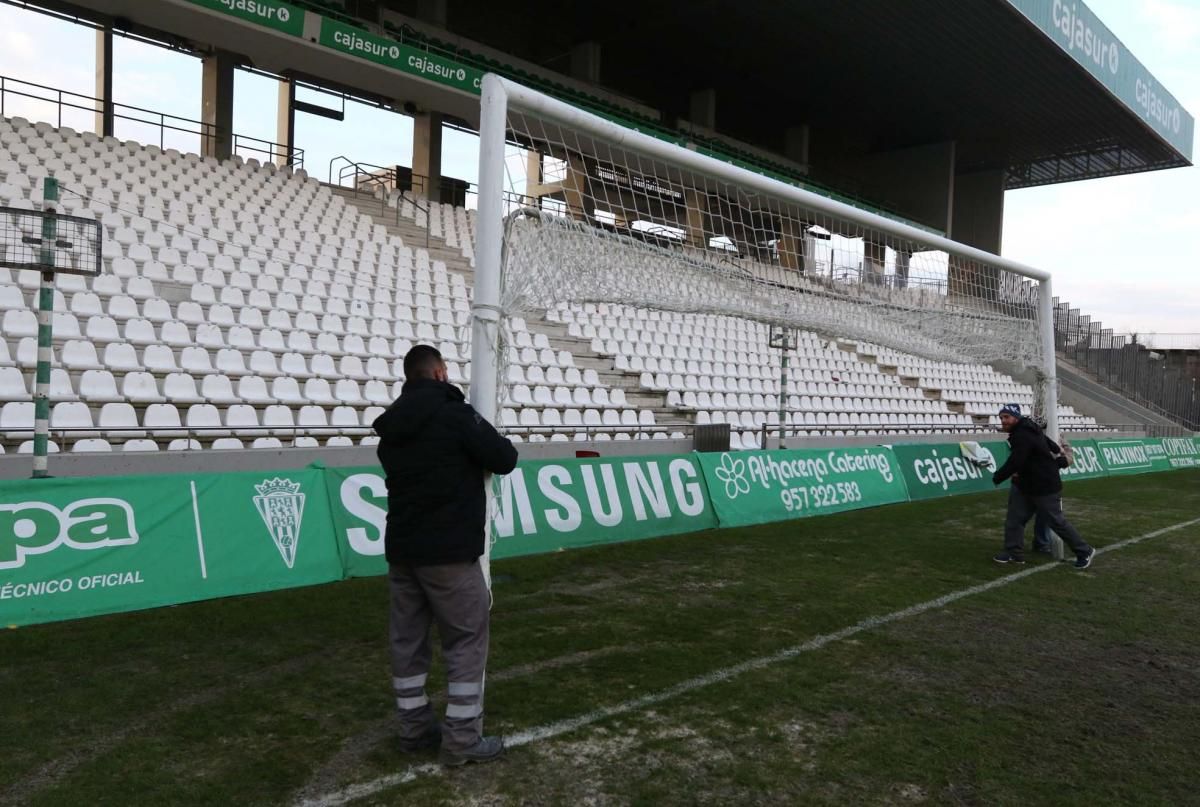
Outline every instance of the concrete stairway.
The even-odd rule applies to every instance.
[[[1059,382],[1059,397],[1062,402],[1071,405],[1078,411],[1092,416],[1102,425],[1112,426],[1136,424],[1145,426],[1154,431],[1163,430],[1170,432],[1183,429],[1181,425],[1105,386],[1092,374],[1059,356],[1057,363],[1057,371]]]

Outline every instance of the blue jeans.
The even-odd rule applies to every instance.
[[[1082,538],[1074,527],[1065,517],[1061,508],[1061,494],[1057,493],[1040,496],[1031,496],[1023,493],[1015,486],[1010,489],[1004,532],[1005,536],[1005,550],[1014,557],[1021,558],[1024,554],[1024,536],[1025,526],[1035,515],[1043,517],[1045,525],[1059,536],[1079,558],[1091,551],[1091,547]]]
[[[1034,551],[1042,551],[1047,552],[1051,551],[1051,540],[1050,529],[1046,515],[1040,510],[1036,515],[1034,523],[1034,536],[1033,545]]]

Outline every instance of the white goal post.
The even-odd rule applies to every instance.
[[[482,81],[478,212],[475,253],[470,400],[480,414],[495,422],[503,391],[507,317],[538,315],[563,303],[614,303],[680,313],[737,317],[762,324],[814,331],[826,338],[851,340],[940,361],[983,363],[1010,361],[1036,370],[1036,408],[1056,440],[1058,429],[1051,276],[1046,272],[953,241],[938,234],[766,176],[592,114],[490,73]],[[565,179],[555,184],[539,174],[514,181],[508,157],[522,155],[533,173],[552,163]],[[553,183],[558,197],[539,194]]]

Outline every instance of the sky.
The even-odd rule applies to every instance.
[[[1193,167],[1007,192],[1002,255],[1053,273],[1056,295],[1120,332],[1200,334],[1200,168]],[[1089,5],[1127,47],[1194,116],[1200,116],[1200,0],[1089,0]],[[17,79],[89,96],[94,95],[94,33],[89,29],[0,4],[0,73],[8,90],[30,91],[10,81]],[[296,144],[305,150],[305,167],[313,177],[336,180],[341,156],[381,166],[411,165],[412,123],[408,117],[348,102],[344,122],[297,114]],[[200,116],[200,60],[117,36],[114,41],[114,97],[118,103],[154,112],[126,112],[157,121],[159,112],[196,122]],[[234,130],[237,134],[274,142],[277,81],[238,70],[235,80]],[[477,138],[448,128],[443,136],[443,173],[474,183],[477,179]],[[117,121],[117,137],[198,152],[198,136],[131,121]],[[4,113],[57,122],[53,106],[7,93]],[[60,123],[78,129],[93,129],[93,114],[68,109]],[[301,91],[297,96],[324,106],[341,105],[335,97]],[[196,127],[181,120],[174,123],[184,129]]]

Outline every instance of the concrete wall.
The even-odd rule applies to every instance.
[[[857,192],[868,199],[874,200],[900,215],[944,232],[950,231],[954,211],[955,181],[955,142],[942,142],[886,152],[877,152],[860,156],[823,155],[814,149],[812,156],[813,174],[819,181],[823,167],[840,176],[852,178],[859,186]]]
[[[76,477],[264,471],[304,468],[316,461],[330,467],[376,466],[378,462],[374,448],[356,446],[347,448],[214,450],[144,453],[53,454],[49,460],[51,477]],[[589,443],[518,443],[519,456],[525,460],[573,458],[579,450],[597,451],[603,457],[680,454],[692,452],[693,442],[688,439]],[[917,444],[1003,439],[1001,433],[976,433],[958,434],[897,435],[893,438],[882,436],[807,438],[787,438],[788,449],[879,445],[904,443]],[[32,458],[28,455],[0,455],[0,480],[26,479],[31,476]],[[777,440],[771,437],[767,447],[777,448]],[[1119,436],[1136,436],[1126,433]]]

